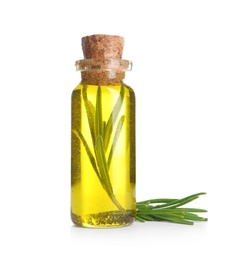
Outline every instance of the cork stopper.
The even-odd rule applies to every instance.
[[[124,38],[120,36],[114,35],[94,34],[96,35],[86,36],[82,38],[82,46],[84,57],[84,59],[76,61],[76,70],[80,70],[81,72],[82,83],[96,85],[100,84],[105,85],[110,85],[121,84],[125,76],[125,70],[131,70],[132,66],[131,61],[125,60],[122,59],[122,56],[124,44]]]
[[[124,38],[120,36],[115,35],[111,35],[95,34],[97,35],[86,36],[82,38],[82,47],[85,60],[86,59],[122,59],[122,56],[124,44]]]

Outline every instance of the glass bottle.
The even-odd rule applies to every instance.
[[[126,70],[131,70],[132,65],[130,61],[122,59],[124,38],[113,35],[90,35],[82,38],[82,47],[84,55],[84,59],[76,62],[76,69],[81,71],[81,83],[73,90],[72,97],[72,138],[71,167],[71,217],[74,224],[78,226],[100,228],[120,227],[129,225],[134,221],[136,212],[135,185],[135,98],[134,91],[123,82]]]

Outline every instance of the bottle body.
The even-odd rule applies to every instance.
[[[71,214],[73,223],[79,226],[88,227],[117,227],[126,226],[134,222],[136,209],[135,188],[135,96],[133,90],[128,86],[122,83],[111,85],[94,85],[80,83],[74,90],[72,94],[72,154],[71,158],[72,162],[71,185]]]

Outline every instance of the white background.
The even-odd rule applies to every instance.
[[[0,5],[0,207],[0,236],[1,240],[0,259],[81,259],[125,259],[143,257],[158,259],[239,259],[238,244],[238,183],[237,178],[239,171],[239,2],[227,0],[174,1],[78,0],[57,1],[49,0],[1,0]],[[72,225],[70,218],[70,112],[71,92],[80,80],[80,73],[75,72],[74,61],[83,58],[81,50],[81,37],[99,33],[125,36],[124,58],[133,60],[133,70],[127,73],[125,81],[135,90],[137,102],[137,201],[160,197],[179,198],[203,191],[208,193],[189,205],[210,210],[205,214],[209,219],[208,223],[195,223],[194,227],[167,223],[135,223],[127,228],[103,230],[77,228]]]

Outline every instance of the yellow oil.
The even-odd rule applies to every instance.
[[[130,224],[134,221],[136,208],[135,189],[135,98],[133,90],[129,86],[122,84],[111,86],[85,85],[80,84],[74,90],[72,94],[72,153],[71,158],[72,162],[71,177],[71,215],[73,223],[78,226],[102,228],[107,227],[117,227],[126,226]],[[107,186],[106,179],[109,181]]]

